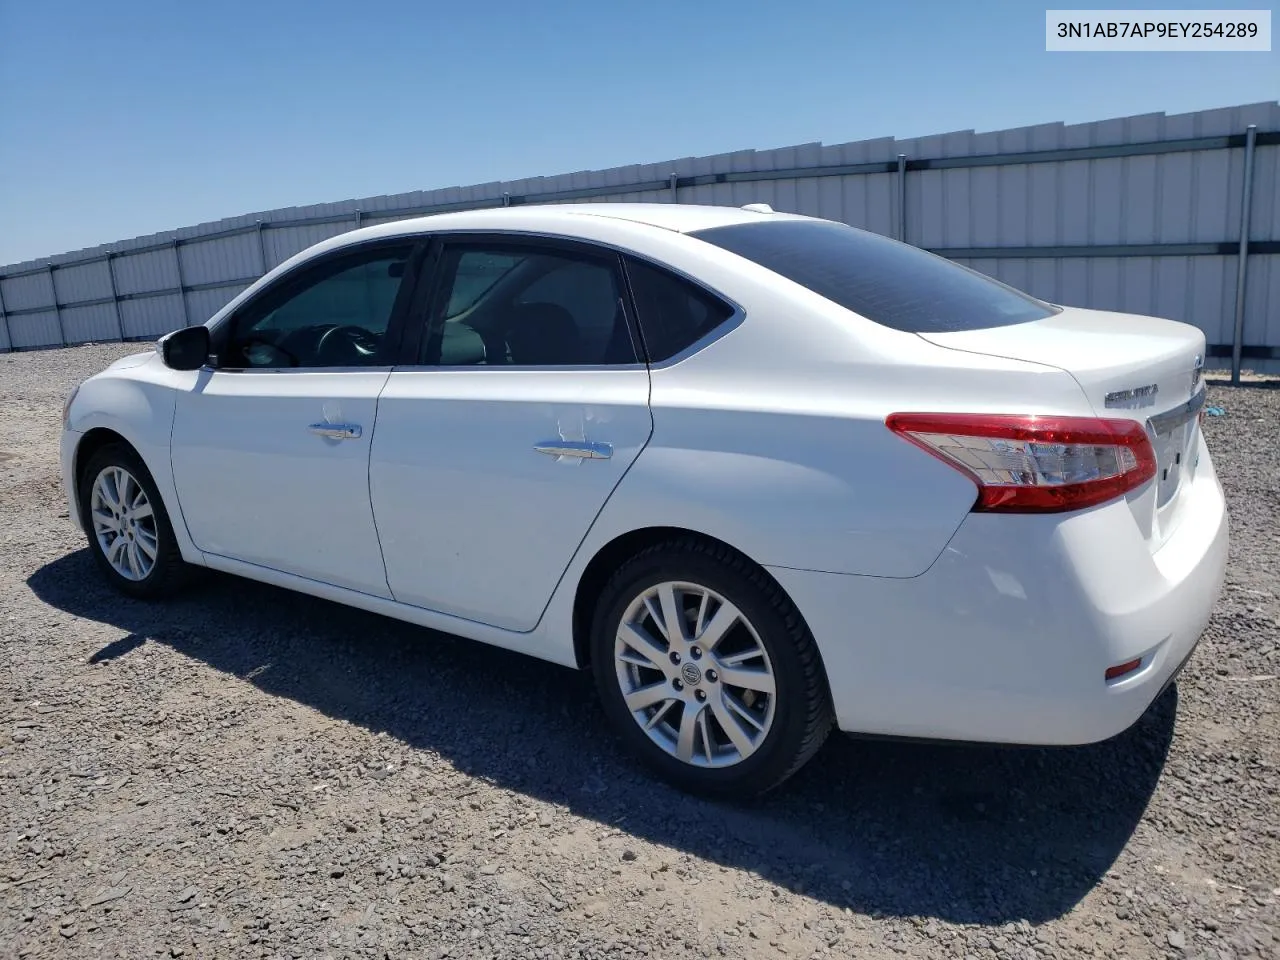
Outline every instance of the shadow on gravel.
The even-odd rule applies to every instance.
[[[217,575],[168,603],[151,605],[119,597],[102,583],[86,549],[41,567],[27,582],[42,601],[77,616],[112,624],[131,635],[85,657],[92,661],[122,656],[147,638],[277,695],[436,753],[471,775],[599,821],[728,867],[752,871],[799,892],[867,914],[922,915],[958,922],[1044,921],[1068,912],[1106,873],[1137,825],[1159,778],[1172,737],[1176,707],[1174,687],[1127,734],[1091,747],[1048,749],[923,745],[854,740],[836,735],[806,769],[764,802],[736,807],[689,798],[647,778],[618,750],[595,703],[587,675],[264,585]]]
[[[143,645],[149,639],[145,634],[132,633],[109,644],[93,653],[88,659],[89,663],[94,664],[101,663],[116,659]]]

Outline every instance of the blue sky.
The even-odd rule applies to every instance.
[[[914,136],[963,129],[989,130],[1056,120],[1075,122],[1154,111],[1173,113],[1280,98],[1280,53],[1074,54],[1044,52],[1044,5],[1027,2],[756,2],[752,0],[476,2],[284,0],[0,2],[0,264],[263,209],[812,141],[832,143],[881,136]]]

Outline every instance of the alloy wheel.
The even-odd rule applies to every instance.
[[[144,489],[134,476],[121,466],[108,466],[99,472],[93,483],[90,504],[90,517],[95,538],[104,557],[113,570],[125,579],[136,582],[145,579],[154,568],[158,552],[158,537],[154,510]]]
[[[627,709],[648,738],[673,758],[697,767],[727,767],[738,763],[755,753],[768,735],[775,717],[776,683],[772,664],[758,633],[741,611],[721,595],[696,583],[668,580],[646,589],[629,604],[618,626],[614,647],[615,670]]]

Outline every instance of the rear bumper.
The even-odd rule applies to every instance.
[[[1123,500],[1074,514],[1033,516],[970,514],[929,571],[911,579],[861,577],[769,568],[805,616],[823,656],[841,730],[897,736],[1031,744],[1081,744],[1105,739],[1133,725],[1188,660],[1207,622],[1222,585],[1228,548],[1228,522],[1223,494],[1205,449],[1194,479],[1183,487],[1179,527],[1153,554]],[[1141,667],[1110,683],[1104,679],[1106,668],[1141,658]]]

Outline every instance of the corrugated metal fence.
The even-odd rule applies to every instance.
[[[378,197],[253,214],[0,268],[0,351],[117,339],[147,339],[205,319],[268,269],[315,242],[356,227],[448,210],[560,201],[635,200],[738,205],[763,201],[778,209],[840,220],[925,247],[1054,302],[1159,315],[1195,323],[1207,334],[1212,358],[1230,358],[1234,347],[1246,366],[1265,369],[1280,361],[1280,104],[1272,102],[1173,116],[1154,114],[1068,126],[1058,123],[980,134],[970,131],[906,140],[887,138],[836,145],[809,144],[509,182]]]

